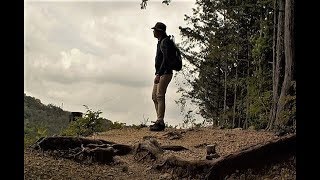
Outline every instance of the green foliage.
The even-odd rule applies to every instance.
[[[123,123],[116,121],[114,122],[110,125],[109,129],[124,129],[122,128],[126,127],[126,123]]]
[[[202,123],[193,123],[193,127],[198,128],[200,128],[204,126],[204,124]]]
[[[140,128],[147,127],[147,124],[149,120],[149,118],[145,118],[143,114],[143,122],[142,120],[139,126],[142,127]]]
[[[93,109],[88,108],[88,106],[84,105],[87,110],[86,111],[85,116],[76,118],[76,121],[71,122],[67,128],[63,131],[62,135],[69,136],[89,136],[93,134],[95,132],[102,132],[106,130],[107,129],[106,124],[107,120],[105,118],[99,117],[102,112],[100,110],[96,111],[91,110]]]
[[[194,125],[196,120],[192,114],[192,112],[190,109],[185,115],[185,117],[183,121],[183,127],[186,128],[191,127],[192,129]]]
[[[61,130],[68,126],[68,122],[69,112],[62,110],[61,108],[51,104],[47,105],[42,104],[40,100],[30,96],[24,95],[24,143],[25,147],[29,146],[41,137],[50,136],[54,134],[60,134]]]
[[[264,86],[270,87],[271,85],[267,83],[272,83],[270,82],[261,77],[260,78],[256,77],[252,77],[251,79],[250,77],[249,88],[249,92],[247,96],[248,99],[249,97],[249,116],[248,125],[250,126],[252,125],[258,129],[262,129],[267,127],[269,115],[272,99],[272,91],[267,89],[262,89],[262,86],[258,86],[261,84]]]
[[[24,124],[25,130],[28,126],[28,128],[33,127],[45,127],[47,130],[47,134],[50,136],[55,134],[59,134],[62,130],[68,126],[69,120],[69,112],[67,111],[62,110],[61,108],[56,106],[52,104],[46,105],[42,104],[40,100],[30,96],[25,95],[24,93]]]
[[[43,137],[47,137],[48,135],[47,128],[43,126],[39,126],[35,127],[35,126],[32,127],[26,126],[24,132],[24,147],[27,147],[31,145],[36,142],[39,138]]]
[[[168,128],[177,129],[178,125],[173,126],[168,124],[169,123],[165,123],[165,127]]]
[[[134,124],[130,126],[126,126],[126,127],[130,127],[134,129],[138,129],[139,130],[143,128],[148,127],[146,124],[142,124],[136,125]]]
[[[254,59],[258,59],[262,57],[266,52],[267,54],[267,50],[270,50],[270,45],[267,38],[266,37],[258,36],[258,37],[252,40],[253,45],[254,45],[252,50],[252,54]]]
[[[279,117],[279,122],[284,122],[282,123],[286,126],[290,125],[290,126],[294,125],[295,127],[296,115],[296,96],[294,95],[288,95],[283,98],[280,103],[282,103],[286,105],[287,106],[283,108],[285,109],[280,113],[278,119]]]
[[[141,0],[140,7],[142,9],[146,9],[148,0]],[[163,0],[162,3],[168,5],[171,3],[171,0]]]
[[[190,101],[196,104],[199,108],[199,113],[214,125],[218,125],[229,128],[232,127],[233,118],[235,117],[235,123],[240,122],[241,127],[247,116],[248,110],[248,123],[260,128],[265,126],[270,108],[272,85],[272,65],[268,62],[272,61],[272,37],[273,21],[272,1],[268,0],[242,1],[232,1],[218,0],[214,1],[200,0],[196,0],[196,6],[193,10],[192,16],[188,15],[185,16],[185,21],[187,21],[188,27],[179,27],[184,41],[180,44],[182,52],[187,64],[182,73],[184,80],[192,88],[180,88],[179,92],[183,94],[177,103],[182,106],[185,106],[185,102]],[[186,112],[185,123],[190,121],[189,113],[186,108],[181,108]],[[224,114],[224,102],[226,102],[226,111]],[[224,95],[224,89],[226,86],[226,98]],[[236,110],[235,114],[233,111],[234,106]],[[236,95],[236,103],[233,102]]]

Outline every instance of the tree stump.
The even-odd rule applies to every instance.
[[[161,148],[159,143],[157,142],[155,138],[149,138],[151,139],[146,139],[144,142],[136,144],[133,151],[134,157],[137,161],[141,161],[145,159],[155,160],[159,158],[159,154],[162,154],[163,152],[162,148]]]

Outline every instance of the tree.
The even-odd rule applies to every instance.
[[[276,39],[277,39],[276,46],[276,58],[274,71],[273,94],[273,100],[272,109],[270,112],[270,118],[268,128],[270,130],[280,127],[289,125],[289,123],[295,121],[295,82],[293,79],[294,62],[295,58],[294,53],[295,46],[294,45],[294,0],[280,0],[277,8],[277,4],[275,0],[274,5],[275,9],[279,10],[279,13],[277,21],[278,25],[278,31]],[[273,127],[275,123],[276,127]]]
[[[146,9],[148,0],[142,0],[140,5],[141,7],[141,9]],[[171,0],[163,0],[162,3],[168,5],[170,4]]]
[[[240,124],[252,124],[255,118],[266,113],[266,107],[261,105],[269,98],[268,93],[271,89],[266,87],[270,86],[271,82],[268,78],[271,74],[268,59],[272,53],[269,41],[272,39],[270,12],[270,2],[264,1],[257,1],[257,6],[253,6],[252,3],[248,3],[237,4],[227,1],[199,1],[196,2],[197,7],[193,9],[193,16],[185,16],[191,27],[180,28],[181,34],[185,40],[181,44],[184,53],[184,57],[189,64],[185,71],[187,73],[194,73],[193,79],[186,80],[193,86],[191,91],[184,90],[184,93],[189,95],[183,96],[195,100],[200,108],[200,114],[205,118],[209,118],[216,123],[220,120],[225,118],[225,124],[228,126],[234,126],[235,116],[237,114]],[[258,105],[254,104],[259,97],[262,98]],[[236,69],[232,64],[237,63]],[[240,93],[236,90],[241,89]],[[252,108],[250,104],[254,105]]]

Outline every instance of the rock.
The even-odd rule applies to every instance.
[[[240,180],[246,180],[246,175],[245,174],[241,174],[240,176]]]
[[[152,166],[150,166],[146,168],[145,171],[146,172],[150,171],[151,169],[152,171]]]
[[[144,136],[143,139],[144,140],[156,139],[158,137],[154,136]]]
[[[124,166],[121,168],[122,172],[128,172],[128,166]]]
[[[210,145],[206,143],[203,143],[196,145],[193,147],[198,148],[207,147],[205,146]]]
[[[167,173],[164,174],[159,176],[159,179],[161,180],[168,179],[172,179],[172,178],[171,174]]]
[[[166,136],[169,140],[180,139],[183,137],[180,132],[172,131],[173,132],[169,132],[165,134],[163,135]]]

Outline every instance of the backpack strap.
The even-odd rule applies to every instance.
[[[160,43],[160,49],[163,54],[161,47],[163,45],[163,41],[167,38],[171,39],[170,38],[170,36],[166,36],[168,37],[163,38]]]
[[[173,35],[169,35],[170,39],[174,42],[175,45],[175,39]]]

